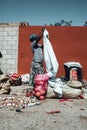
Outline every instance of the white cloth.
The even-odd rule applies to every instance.
[[[61,84],[56,82],[52,81],[49,80],[48,82],[50,87],[52,87],[55,93],[56,92],[58,94],[58,98],[62,97],[62,93]]]
[[[46,70],[50,78],[51,77],[55,77],[57,73],[59,65],[56,57],[53,49],[51,43],[49,39],[49,34],[47,30],[45,28],[43,36],[44,48],[44,59],[46,66]]]

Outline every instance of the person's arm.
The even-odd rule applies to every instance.
[[[35,49],[33,48],[38,46],[37,45],[40,39],[42,38],[44,30],[46,29],[44,28],[42,28],[40,34],[39,33],[38,38],[31,43],[31,49]]]
[[[35,46],[36,48],[37,44],[36,40],[35,39],[31,44],[31,49],[33,50]]]
[[[36,38],[36,42],[37,44],[42,37],[45,29],[46,28],[42,28],[40,34],[39,33],[37,40]]]

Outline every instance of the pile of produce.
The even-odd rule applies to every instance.
[[[35,77],[35,89],[34,87],[35,95],[36,97],[41,100],[45,99],[47,91],[48,83],[49,76],[48,76],[45,74],[37,74]]]

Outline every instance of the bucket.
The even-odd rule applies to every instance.
[[[65,64],[64,62],[65,76],[67,79],[68,80],[73,80],[71,79],[75,80],[82,81],[83,76],[82,73],[82,67],[80,63],[78,62],[66,62]]]
[[[78,80],[77,69],[76,68],[72,68],[70,71],[70,80]]]

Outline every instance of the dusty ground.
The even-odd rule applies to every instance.
[[[40,105],[36,105],[31,107],[24,108],[23,111],[24,112],[17,112],[14,110],[12,111],[7,108],[0,108],[0,130],[87,130],[87,99],[75,99],[67,101],[60,102],[59,99],[44,99],[46,100],[42,101]],[[57,111],[57,110],[61,112],[58,113],[50,114],[47,112]],[[14,90],[17,91],[17,89],[21,89],[17,87],[16,86]]]

